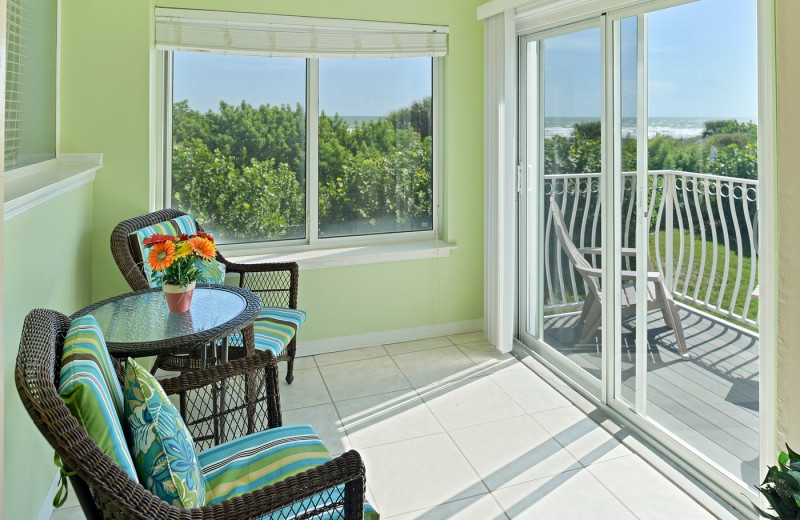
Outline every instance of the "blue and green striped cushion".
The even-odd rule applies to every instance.
[[[131,437],[131,450],[140,481],[152,493],[174,506],[189,508],[202,506],[205,495],[205,483],[193,444],[193,440],[180,415],[156,379],[134,360],[129,358],[127,362],[124,393],[125,397],[125,413]]]
[[[272,350],[277,357],[285,348],[295,335],[300,325],[304,322],[306,315],[304,311],[295,309],[275,307],[263,307],[254,324],[255,350]]]
[[[153,278],[153,273],[147,261],[149,249],[143,246],[143,240],[157,234],[177,236],[181,234],[191,235],[197,233],[196,223],[190,215],[184,215],[174,219],[158,223],[138,230],[131,234],[139,248],[143,262],[143,271],[151,287],[159,287],[158,281]],[[198,260],[196,266],[205,276],[204,283],[223,283],[225,275],[225,265],[215,261],[206,261]]]
[[[66,337],[62,354],[59,384],[59,393],[69,409],[86,431],[106,454],[135,480],[137,476],[122,428],[120,420],[122,416],[122,392],[114,371],[113,365],[107,351],[102,333],[93,316],[89,315],[73,321]]]
[[[333,458],[310,426],[302,425],[275,428],[246,436],[209,449],[199,454],[199,459],[206,482],[206,505],[212,505],[270,485],[329,461]],[[340,486],[336,491],[329,491],[304,501],[303,504],[317,504],[341,495],[343,491]],[[294,505],[284,509],[280,518],[291,518],[299,511],[303,511],[307,507]],[[371,505],[365,504],[365,519],[378,520],[379,516]],[[334,510],[315,518],[335,520],[343,516],[341,511]]]

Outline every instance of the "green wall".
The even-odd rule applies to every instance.
[[[449,258],[302,271],[299,304],[310,314],[298,338],[302,341],[482,318],[483,264],[483,193],[482,24],[475,18],[479,0],[405,0],[400,3],[370,0],[299,0],[291,2],[264,2],[260,0],[233,0],[222,4],[212,0],[162,0],[155,4],[160,6],[421,23],[447,25],[451,28],[449,54],[445,60],[444,133],[444,214],[446,239],[459,245]],[[149,211],[150,160],[155,144],[150,139],[152,125],[151,70],[154,54],[151,45],[153,3],[142,1],[72,0],[64,3],[62,49],[62,151],[103,151],[104,173],[96,182],[92,298],[101,299],[128,289],[109,253],[109,235],[118,221]]]
[[[49,308],[70,314],[91,303],[90,286],[92,223],[92,188],[90,184],[43,205],[5,225],[3,249],[4,302],[4,379],[5,391],[4,444],[5,500],[3,506],[4,518],[35,519],[57,471],[52,462],[52,450],[36,428],[23,407],[14,384],[13,374],[24,316],[33,308]],[[58,230],[52,226],[58,222]]]

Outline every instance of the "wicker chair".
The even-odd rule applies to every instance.
[[[259,296],[264,306],[282,307],[296,309],[299,278],[299,270],[296,263],[268,263],[246,264],[230,262],[218,250],[216,259],[225,265],[227,273],[239,275],[239,286],[252,291]],[[142,268],[143,262],[139,248],[130,235],[140,229],[186,215],[180,210],[168,208],[120,222],[113,230],[111,236],[111,248],[113,256],[121,272],[132,289],[137,290],[149,288],[150,286]],[[159,356],[153,368],[183,371],[201,368],[197,352],[191,352],[181,356],[169,355]],[[293,380],[293,369],[297,342],[296,335],[278,356],[278,361],[287,361],[286,381],[290,384]],[[231,359],[252,353],[244,350],[250,346],[245,347],[242,334],[237,334],[231,341]],[[203,231],[202,227],[195,221],[198,231]]]
[[[297,507],[291,514],[292,518],[310,518],[337,510],[347,519],[362,519],[364,514],[365,469],[358,452],[350,451],[328,462],[274,484],[220,503],[195,509],[180,509],[170,505],[151,493],[109,458],[79,424],[60,397],[55,382],[59,380],[61,352],[71,318],[54,311],[36,308],[25,319],[15,372],[15,382],[23,404],[36,425],[61,458],[66,469],[75,473],[69,477],[86,517],[91,520],[103,518],[126,519],[218,519],[287,518],[284,508]],[[265,351],[208,369],[190,372],[161,382],[166,394],[179,396],[181,413],[194,438],[197,451],[202,451],[220,441],[233,440],[246,434],[281,426],[277,365],[273,352]],[[233,403],[223,412],[212,413],[208,404],[214,387],[226,384]],[[331,500],[297,504],[318,494],[332,492]],[[224,425],[224,431],[219,437],[207,433]],[[114,361],[118,376],[125,379],[120,365]]]

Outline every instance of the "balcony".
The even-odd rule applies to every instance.
[[[758,301],[757,245],[758,241],[758,181],[668,170],[648,173],[649,254],[652,267],[660,272],[678,307],[690,359],[682,361],[674,332],[666,324],[660,309],[648,312],[647,339],[646,416],[744,482],[758,481],[759,412]],[[574,269],[560,247],[550,218],[544,228],[544,341],[590,375],[601,379],[601,340],[599,331],[582,343],[581,310],[587,290],[579,273]],[[546,175],[545,198],[555,197],[576,247],[600,246],[599,174]],[[636,402],[636,323],[633,316],[622,319],[620,391],[622,399],[632,404]],[[623,174],[622,247],[634,247],[636,178],[634,173]],[[635,260],[623,258],[623,269],[635,270]],[[594,267],[601,267],[600,255],[587,255]]]

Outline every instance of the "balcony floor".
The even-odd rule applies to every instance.
[[[648,313],[647,390],[647,415],[746,483],[755,484],[758,480],[759,412],[758,387],[758,336],[726,321],[683,306],[678,306],[690,358],[687,362],[680,359],[674,333],[667,327],[659,310]],[[591,344],[576,345],[581,335],[579,314],[571,313],[545,317],[545,338],[550,345],[595,377],[600,377],[601,358],[598,333]],[[622,369],[623,397],[630,403],[634,402],[635,382],[635,325],[633,317],[623,320],[622,351]]]
[[[311,423],[335,455],[353,447],[362,454],[367,469],[368,499],[377,506],[384,520],[441,519],[521,519],[600,518],[613,520],[656,518],[708,519],[715,517],[627,447],[633,437],[618,428],[613,435],[606,429],[608,419],[596,409],[588,416],[564,396],[577,397],[567,386],[554,379],[549,383],[513,356],[499,354],[479,332],[382,346],[297,359],[295,384],[287,385],[282,380],[281,393],[284,424]],[[68,508],[53,513],[52,520],[83,518],[71,494]],[[720,506],[704,495],[702,502],[719,514]]]

